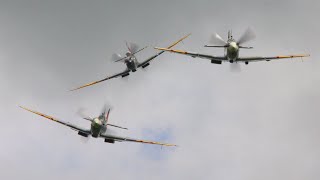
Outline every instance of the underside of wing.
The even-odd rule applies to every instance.
[[[151,144],[155,145],[170,146],[176,146],[178,145],[164,143],[151,141],[140,140],[129,138],[121,137],[112,135],[104,134],[105,135],[101,135],[100,137],[105,138],[107,142],[112,141],[118,141],[122,142],[120,141],[135,142],[140,143]]]
[[[150,57],[146,60],[142,62],[137,66],[140,67],[146,67],[146,66],[150,64],[148,63],[166,51],[162,51]],[[171,45],[166,48],[169,49],[175,46],[191,35],[192,34],[189,34],[185,36],[172,44]]]
[[[307,54],[299,54],[297,55],[283,55],[279,56],[265,57],[240,57],[236,60],[238,61],[247,62],[264,61],[267,61],[281,59],[299,58],[308,57],[311,55]]]
[[[74,130],[80,131],[86,133],[90,133],[90,131],[76,126],[70,123],[61,121],[51,116],[35,111],[21,106],[18,106],[21,108],[32,113],[36,114],[52,121],[54,121],[61,124],[69,127]]]
[[[73,91],[84,88],[90,86],[94,85],[101,82],[114,78],[122,76],[126,76],[129,75],[130,70],[126,70],[126,71],[110,76],[101,80],[100,80],[86,84],[77,88],[70,90]]]
[[[166,51],[174,53],[181,54],[193,57],[194,58],[200,58],[212,60],[217,61],[227,61],[227,58],[224,56],[215,56],[203,54],[191,52],[184,51],[180,50],[176,50],[164,48],[154,48],[156,49],[164,51]]]

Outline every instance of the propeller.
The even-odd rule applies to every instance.
[[[94,119],[89,116],[85,114],[85,108],[79,108],[77,112],[77,116],[78,115],[82,118],[86,120],[91,121]]]
[[[123,57],[119,54],[117,53],[112,54],[112,58],[111,56],[112,61],[117,62],[123,61],[128,57]]]
[[[234,73],[240,73],[241,71],[241,67],[240,63],[234,62],[235,63],[230,63],[230,71]]]
[[[219,34],[215,33],[215,34],[211,36],[211,38],[209,42],[212,44],[214,44],[219,46],[223,46],[227,45],[227,42],[224,40],[222,38]]]
[[[239,39],[237,42],[238,45],[240,45],[247,42],[252,40],[256,38],[256,36],[254,32],[253,32],[251,28],[248,28]]]
[[[87,137],[80,136],[80,141],[85,144],[87,144],[89,140],[89,136]]]
[[[126,46],[129,52],[129,55],[127,55],[124,57],[123,57],[119,54],[118,53],[114,53],[111,58],[114,62],[121,62],[125,61],[128,57],[128,56],[132,56],[143,50],[147,48],[149,46],[142,47],[144,48],[139,49],[139,46],[138,45],[134,43],[130,43],[126,42]]]
[[[136,53],[139,49],[139,46],[138,45],[134,43],[130,43],[126,42],[126,45],[130,53],[132,54]]]

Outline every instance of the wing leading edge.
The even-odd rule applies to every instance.
[[[74,130],[80,131],[88,134],[90,133],[90,131],[82,128],[78,127],[77,126],[70,123],[61,121],[53,117],[39,112],[26,108],[22,106],[18,106],[21,108],[32,113],[36,114],[45,118],[56,122],[69,127]]]
[[[279,59],[298,58],[308,57],[311,55],[307,54],[299,54],[295,55],[282,55],[278,56],[262,57],[255,56],[251,57],[240,57],[235,60],[241,62],[246,62],[263,61],[267,61]],[[203,54],[196,53],[179,50],[175,50],[166,48],[160,48],[156,47],[154,48],[162,51],[166,51],[174,53],[186,55],[190,56],[194,58],[198,57],[199,58],[207,59],[217,61],[228,61],[228,59],[224,56],[215,56]]]
[[[264,57],[240,57],[236,60],[242,62],[248,62],[263,61],[267,61],[279,59],[284,59],[295,58],[299,58],[308,57],[311,55],[307,54],[299,54],[295,55],[282,55],[278,56]]]
[[[89,83],[79,87],[71,90],[72,91],[73,91],[84,88],[90,86],[94,85],[101,82],[114,78],[121,76],[127,75],[130,71],[131,70],[126,70],[120,73],[118,73],[114,75],[110,76],[100,80]]]
[[[178,145],[164,143],[151,141],[141,140],[134,139],[130,138],[122,137],[106,134],[102,134],[102,135],[99,136],[106,139],[108,139],[118,141],[122,141],[133,142],[140,143],[151,144],[165,146],[176,146]]]
[[[180,50],[176,50],[165,48],[161,48],[155,47],[155,49],[163,51],[166,51],[174,53],[181,54],[193,57],[193,58],[197,58],[195,57],[206,59],[220,61],[227,61],[226,57],[224,56],[215,56],[203,54],[191,52],[184,51]]]
[[[157,57],[165,52],[166,51],[160,51],[159,53],[155,54],[155,55],[150,57],[146,60],[142,62],[137,66],[139,67],[144,67],[151,61]],[[189,34],[185,36],[172,44],[171,45],[166,48],[169,49],[170,49],[178,44],[191,35],[192,34]]]

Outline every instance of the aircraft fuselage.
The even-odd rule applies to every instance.
[[[138,63],[137,59],[133,56],[131,57],[129,57],[125,62],[126,65],[128,69],[134,72],[136,71],[138,64]]]
[[[106,127],[102,120],[98,118],[96,118],[92,121],[91,126],[91,131],[90,129],[92,137],[100,137],[98,136],[106,131]]]
[[[226,49],[226,55],[227,59],[233,62],[234,60],[235,62],[239,55],[239,47],[236,42],[232,41],[233,42],[229,42],[229,46]]]

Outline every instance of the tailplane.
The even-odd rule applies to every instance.
[[[127,131],[128,128],[123,127],[111,124],[108,123],[110,111],[111,111],[111,109],[110,107],[106,113],[105,112],[101,115],[105,116],[105,122],[106,126],[110,126],[122,129],[126,129]]]
[[[232,34],[232,30],[229,30],[228,33],[228,40],[232,40],[233,38]]]
[[[205,47],[209,47],[222,48],[226,48],[228,46],[224,45],[226,46],[222,46],[208,45],[203,46]]]
[[[239,48],[248,49],[252,49],[253,47],[240,46],[238,46]]]

